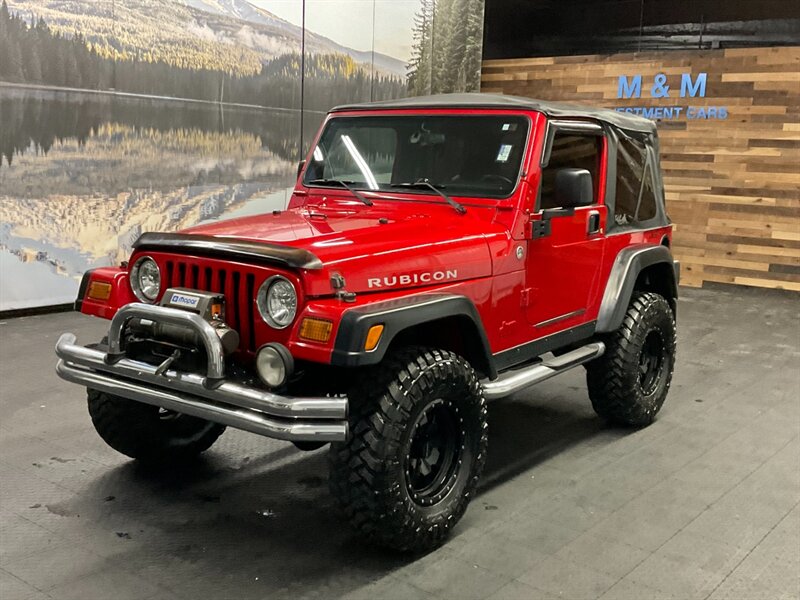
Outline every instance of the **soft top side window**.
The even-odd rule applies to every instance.
[[[617,149],[615,211],[614,217],[616,224],[622,226],[636,224],[653,218],[657,215],[654,174],[651,162],[648,158],[647,148],[643,142],[629,137],[620,137]]]
[[[635,219],[640,222],[647,221],[655,217],[657,213],[656,206],[656,202],[654,176],[650,161],[648,161],[646,169],[647,170],[638,204],[638,207]]]

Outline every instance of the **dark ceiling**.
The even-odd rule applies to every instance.
[[[485,0],[484,58],[503,58],[697,48],[714,48],[781,45],[800,45],[800,0],[489,0]]]

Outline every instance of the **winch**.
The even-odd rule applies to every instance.
[[[159,304],[172,308],[176,308],[197,314],[210,324],[220,339],[225,354],[232,354],[239,346],[239,335],[237,331],[229,327],[225,321],[225,295],[186,288],[170,288],[165,291]],[[171,323],[157,322],[146,319],[131,319],[129,326],[131,333],[139,336],[172,342],[179,345],[196,347],[201,345],[202,341],[196,330]]]

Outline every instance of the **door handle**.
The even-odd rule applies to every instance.
[[[600,232],[600,213],[597,211],[591,211],[588,213],[587,226],[587,234],[590,235],[595,234]]]

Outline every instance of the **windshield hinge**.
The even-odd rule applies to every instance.
[[[550,219],[541,219],[543,220],[532,221],[531,224],[532,230],[531,235],[531,239],[537,239],[549,236],[551,233],[551,223]]]

